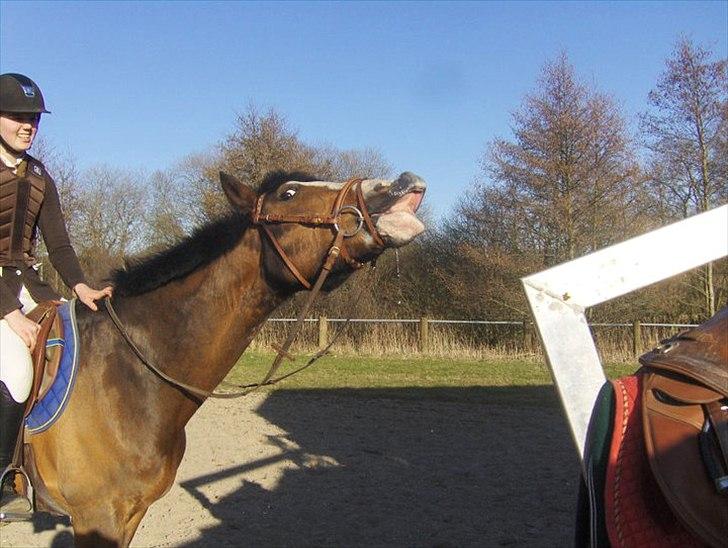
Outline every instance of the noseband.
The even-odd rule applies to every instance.
[[[375,227],[370,215],[363,196],[362,185],[363,179],[356,178],[347,181],[337,195],[330,213],[324,216],[316,215],[262,213],[262,209],[268,193],[263,194],[258,197],[251,217],[252,224],[259,227],[263,231],[286,266],[294,276],[307,290],[311,290],[313,286],[301,273],[280,244],[268,225],[272,224],[289,223],[316,226],[330,226],[334,233],[334,238],[322,266],[322,273],[331,269],[338,255],[351,267],[355,269],[362,268],[364,264],[354,259],[343,245],[343,239],[358,235],[364,224],[377,245],[384,247],[384,242]],[[342,217],[346,214],[353,214],[356,219],[356,227],[350,231],[346,231],[342,225]],[[352,187],[355,191],[357,205],[342,205]]]

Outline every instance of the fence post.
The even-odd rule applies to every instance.
[[[427,317],[421,316],[419,324],[419,348],[420,352],[426,352],[429,348],[429,322]]]
[[[532,323],[528,320],[524,320],[522,328],[523,332],[523,348],[526,353],[533,353],[532,327]]]
[[[641,354],[642,350],[642,341],[641,324],[639,320],[634,320],[632,325],[633,337],[633,356],[637,357]]]
[[[328,343],[328,319],[324,316],[320,316],[318,320],[318,328],[319,326],[318,335],[318,346],[320,350],[324,349]]]

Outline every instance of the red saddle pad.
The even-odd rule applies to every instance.
[[[639,374],[612,381],[616,397],[613,433],[608,460],[604,495],[607,532],[612,547],[632,548],[630,547],[681,548],[701,547],[705,545],[684,527],[672,512],[653,477],[646,453],[643,430],[641,402],[642,378]]]

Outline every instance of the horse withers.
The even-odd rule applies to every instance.
[[[76,546],[128,546],[148,507],[171,488],[185,449],[185,426],[209,393],[222,381],[274,309],[298,291],[317,284],[326,292],[337,287],[360,265],[372,261],[386,249],[406,245],[425,229],[415,215],[427,187],[422,179],[407,171],[394,180],[368,179],[337,183],[319,181],[305,175],[276,172],[267,176],[257,193],[231,176],[221,173],[221,185],[233,209],[230,215],[202,227],[178,245],[128,265],[113,275],[114,292],[113,305],[125,335],[106,312],[93,313],[79,306],[76,311],[80,356],[74,386],[62,415],[46,430],[25,439],[34,458],[36,493],[46,493],[37,506],[61,511],[71,517]],[[140,359],[157,366],[163,375],[156,374]]]

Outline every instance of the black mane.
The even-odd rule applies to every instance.
[[[116,296],[134,296],[146,293],[175,280],[181,279],[225,254],[239,243],[250,224],[249,216],[236,212],[231,212],[227,216],[200,227],[191,235],[169,249],[140,258],[126,260],[123,268],[113,271],[110,278]],[[279,170],[267,173],[259,187],[259,194],[275,191],[281,184],[292,180],[301,181],[314,181],[318,179],[310,174],[303,172]]]
[[[191,235],[169,249],[140,258],[126,260],[123,268],[114,271],[111,276],[115,296],[131,296],[140,295],[162,286],[172,281],[183,278],[199,268],[210,263],[232,249],[239,243],[250,224],[249,216],[233,212],[224,217],[199,228]]]

